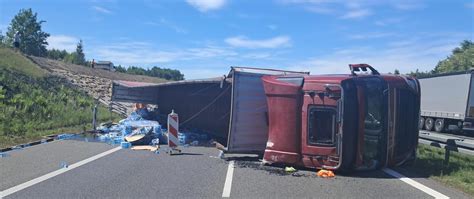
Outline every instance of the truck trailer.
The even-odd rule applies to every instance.
[[[151,85],[126,82],[114,82],[112,99],[119,101],[155,103],[164,114],[174,109],[180,116],[180,127],[205,129],[214,132],[214,136],[222,136],[221,142],[225,153],[252,153],[262,155],[264,163],[292,165],[310,168],[322,168],[334,170],[360,170],[373,169],[389,166],[396,166],[415,159],[418,140],[418,122],[420,110],[420,89],[418,81],[414,78],[400,75],[382,75],[372,67],[366,64],[353,64],[349,66],[351,73],[344,75],[309,75],[309,73],[242,67],[232,67],[231,72],[226,77],[203,80],[189,80]]]
[[[470,69],[470,71],[451,73],[438,75],[432,77],[422,78],[419,79],[421,90],[423,91],[421,95],[421,116],[419,122],[419,129],[423,130],[440,132],[447,131],[457,131],[462,130],[466,132],[474,130],[473,124],[474,120],[474,92],[472,87],[473,81],[472,75],[474,71]]]

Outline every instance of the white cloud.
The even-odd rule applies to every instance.
[[[337,10],[333,9],[327,7],[319,6],[310,6],[306,7],[307,10],[315,13],[322,14],[333,14],[337,12],[335,11]]]
[[[388,7],[393,9],[394,8],[400,10],[413,10],[425,7],[423,0],[383,0],[385,1],[377,0],[279,0],[278,2],[284,5],[295,5],[301,7],[306,10],[314,13],[326,15],[333,15],[340,16],[340,18],[345,19],[363,18],[367,16],[371,15],[380,8],[384,8]]]
[[[242,58],[247,59],[267,59],[272,57],[272,54],[271,54],[267,52],[257,52],[255,53],[250,53],[244,54],[243,53]]]
[[[98,6],[92,6],[92,9],[101,13],[107,14],[111,14],[114,13],[110,10],[106,8]]]
[[[161,26],[166,27],[173,30],[177,33],[186,34],[188,32],[187,30],[164,18],[160,18],[160,20],[158,22],[154,21],[148,21],[143,23],[143,24],[153,26]]]
[[[400,10],[414,10],[419,9],[424,7],[424,5],[419,2],[410,2],[404,1],[406,2],[401,1],[403,2],[398,2],[394,3],[394,7]]]
[[[385,46],[381,47],[366,46],[352,47],[347,47],[339,49],[335,49],[327,54],[308,59],[290,67],[287,69],[294,70],[310,70],[312,74],[348,73],[348,64],[355,63],[366,63],[371,65],[381,72],[385,73],[392,72],[396,69],[403,73],[408,73],[417,69],[423,71],[427,71],[433,69],[437,63],[451,53],[452,49],[458,46],[460,41],[468,35],[466,34],[454,34],[454,36],[424,34],[418,38],[410,38],[389,43]]]
[[[386,38],[384,37],[396,36],[396,34],[388,32],[373,32],[373,33],[355,34],[350,34],[348,37],[351,39],[358,40],[371,39]]]
[[[275,30],[279,27],[277,25],[271,24],[266,26],[268,27],[267,28],[271,30]]]
[[[396,18],[390,18],[378,20],[374,22],[375,25],[380,26],[384,26],[391,25],[399,23],[403,21],[403,18],[399,17],[394,17]]]
[[[252,48],[273,48],[286,47],[291,46],[291,38],[287,36],[280,36],[267,39],[260,40],[256,40],[248,39],[247,37],[243,36],[235,36],[237,37],[232,37],[225,39],[225,42],[230,45],[235,47]]]
[[[186,2],[197,9],[201,12],[206,12],[212,10],[216,10],[221,8],[225,5],[226,1],[227,0],[186,0]]]
[[[346,13],[340,17],[343,19],[358,19],[366,17],[373,14],[372,13],[369,9],[358,9],[356,10],[351,10]]]
[[[139,66],[163,63],[170,63],[179,61],[198,60],[204,60],[219,57],[223,58],[228,57],[238,56],[238,53],[229,48],[214,46],[208,46],[197,48],[174,49],[166,50],[158,50],[152,46],[152,44],[145,42],[136,42],[131,41],[127,42],[116,43],[105,45],[99,45],[89,52],[97,59],[102,60],[109,60],[115,63],[125,65],[141,65]]]
[[[69,52],[71,52],[75,51],[77,44],[79,41],[79,39],[75,37],[71,36],[63,35],[52,35],[47,38],[48,45],[47,48],[50,49],[54,49],[65,50]]]
[[[470,2],[472,3],[467,3],[466,2],[465,7],[472,9],[474,9],[474,3]]]

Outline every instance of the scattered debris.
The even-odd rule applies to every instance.
[[[285,167],[285,172],[287,172],[292,173],[298,171],[293,167]]]
[[[327,170],[321,169],[321,170],[317,172],[317,176],[325,178],[330,178],[335,177],[335,175],[333,171],[329,170]]]
[[[57,135],[57,139],[60,140],[69,139],[75,136],[75,134],[65,133],[66,134],[61,134]]]
[[[10,155],[6,153],[2,153],[4,152],[0,153],[0,158],[7,157],[11,156]]]
[[[121,144],[123,141],[128,142],[132,145],[147,145],[152,144],[151,141],[155,139],[162,141],[166,140],[163,132],[160,124],[156,121],[149,120],[145,120],[142,116],[135,112],[132,112],[127,118],[122,120],[118,123],[112,123],[110,122],[101,124],[98,130],[104,134],[99,136],[99,140],[109,143],[113,145],[117,144]]]
[[[225,154],[224,151],[220,150],[218,156],[218,158],[223,159],[225,158]]]
[[[134,150],[148,150],[154,152],[155,152],[160,148],[158,147],[146,145],[142,145],[144,146],[132,146],[131,149]]]
[[[260,162],[259,161],[257,157],[243,157],[241,158],[236,158],[235,165],[241,168],[248,168],[252,169],[265,171],[270,175],[284,176],[303,177],[308,177],[317,178],[316,174],[311,174],[311,172],[303,171],[287,172],[284,168],[276,166],[264,165]]]
[[[15,145],[17,146],[14,146],[10,149],[15,150],[20,150],[24,148],[20,145]]]
[[[67,162],[63,161],[60,163],[60,167],[63,168],[68,168],[69,164],[68,166]]]
[[[152,140],[151,143],[152,146],[158,146],[160,142],[160,139],[158,138],[156,138]]]
[[[198,129],[192,129],[184,128],[179,130],[178,135],[177,137],[180,144],[183,145],[188,144],[192,146],[196,146],[198,145],[205,146],[209,146],[214,144],[213,134],[209,132],[200,130]]]
[[[121,147],[124,149],[130,148],[131,147],[131,143],[127,142],[121,142]]]

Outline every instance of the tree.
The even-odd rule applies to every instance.
[[[76,52],[72,52],[74,53],[68,53],[64,58],[64,62],[68,63],[72,63],[74,64],[77,59],[77,57],[76,59],[77,55]]]
[[[116,72],[120,72],[125,73],[127,72],[127,69],[123,67],[120,65],[115,67]]]
[[[473,42],[468,40],[463,40],[465,41],[461,42],[460,47],[456,47],[452,52],[452,55],[448,56],[446,59],[439,61],[433,72],[435,74],[450,72],[463,71],[468,70],[474,67],[474,44]]]
[[[4,36],[2,31],[0,31],[0,45],[3,45],[4,44],[5,36]]]
[[[47,51],[47,57],[51,59],[60,60],[64,60],[65,58],[69,53],[65,50],[52,49]]]
[[[83,52],[83,43],[81,39],[77,45],[74,60],[74,64],[82,65],[86,65],[85,54]]]
[[[399,75],[400,73],[398,69],[395,69],[394,72],[395,75]]]
[[[40,21],[37,20],[37,13],[33,13],[32,8],[29,9],[21,9],[17,15],[13,18],[8,28],[7,35],[7,43],[11,44],[13,42],[14,36],[17,31],[19,32],[20,42],[20,49],[23,53],[36,56],[46,56],[46,45],[48,44],[46,39],[51,35],[41,30],[41,24],[47,21],[42,20]]]
[[[428,77],[432,76],[432,72],[428,71],[427,72],[419,71],[419,69],[415,69],[417,70],[413,72],[413,71],[407,74],[407,75],[419,78]]]
[[[150,69],[145,69],[141,67],[134,66],[130,66],[127,68],[125,68],[121,66],[117,67],[116,66],[116,71],[130,74],[139,75],[144,75],[148,76],[157,77],[169,80],[176,80],[174,81],[184,80],[184,76],[179,70],[164,68],[162,68],[155,66]]]

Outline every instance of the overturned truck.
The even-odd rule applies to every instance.
[[[418,124],[420,100],[420,88],[417,80],[409,77],[394,75],[381,75],[371,66],[364,64],[350,65],[351,75],[311,75],[307,72],[301,72],[265,69],[242,67],[232,67],[229,74],[220,78],[178,81],[159,84],[119,81],[114,81],[112,101],[120,101],[156,104],[163,114],[169,113],[173,109],[180,115],[181,127],[204,130],[212,133],[219,141],[225,145],[226,153],[255,153],[263,155],[263,162],[288,164],[313,168],[323,168],[335,170],[354,170],[372,169],[388,166],[397,166],[415,158],[418,138]],[[166,123],[163,116],[161,123]]]

